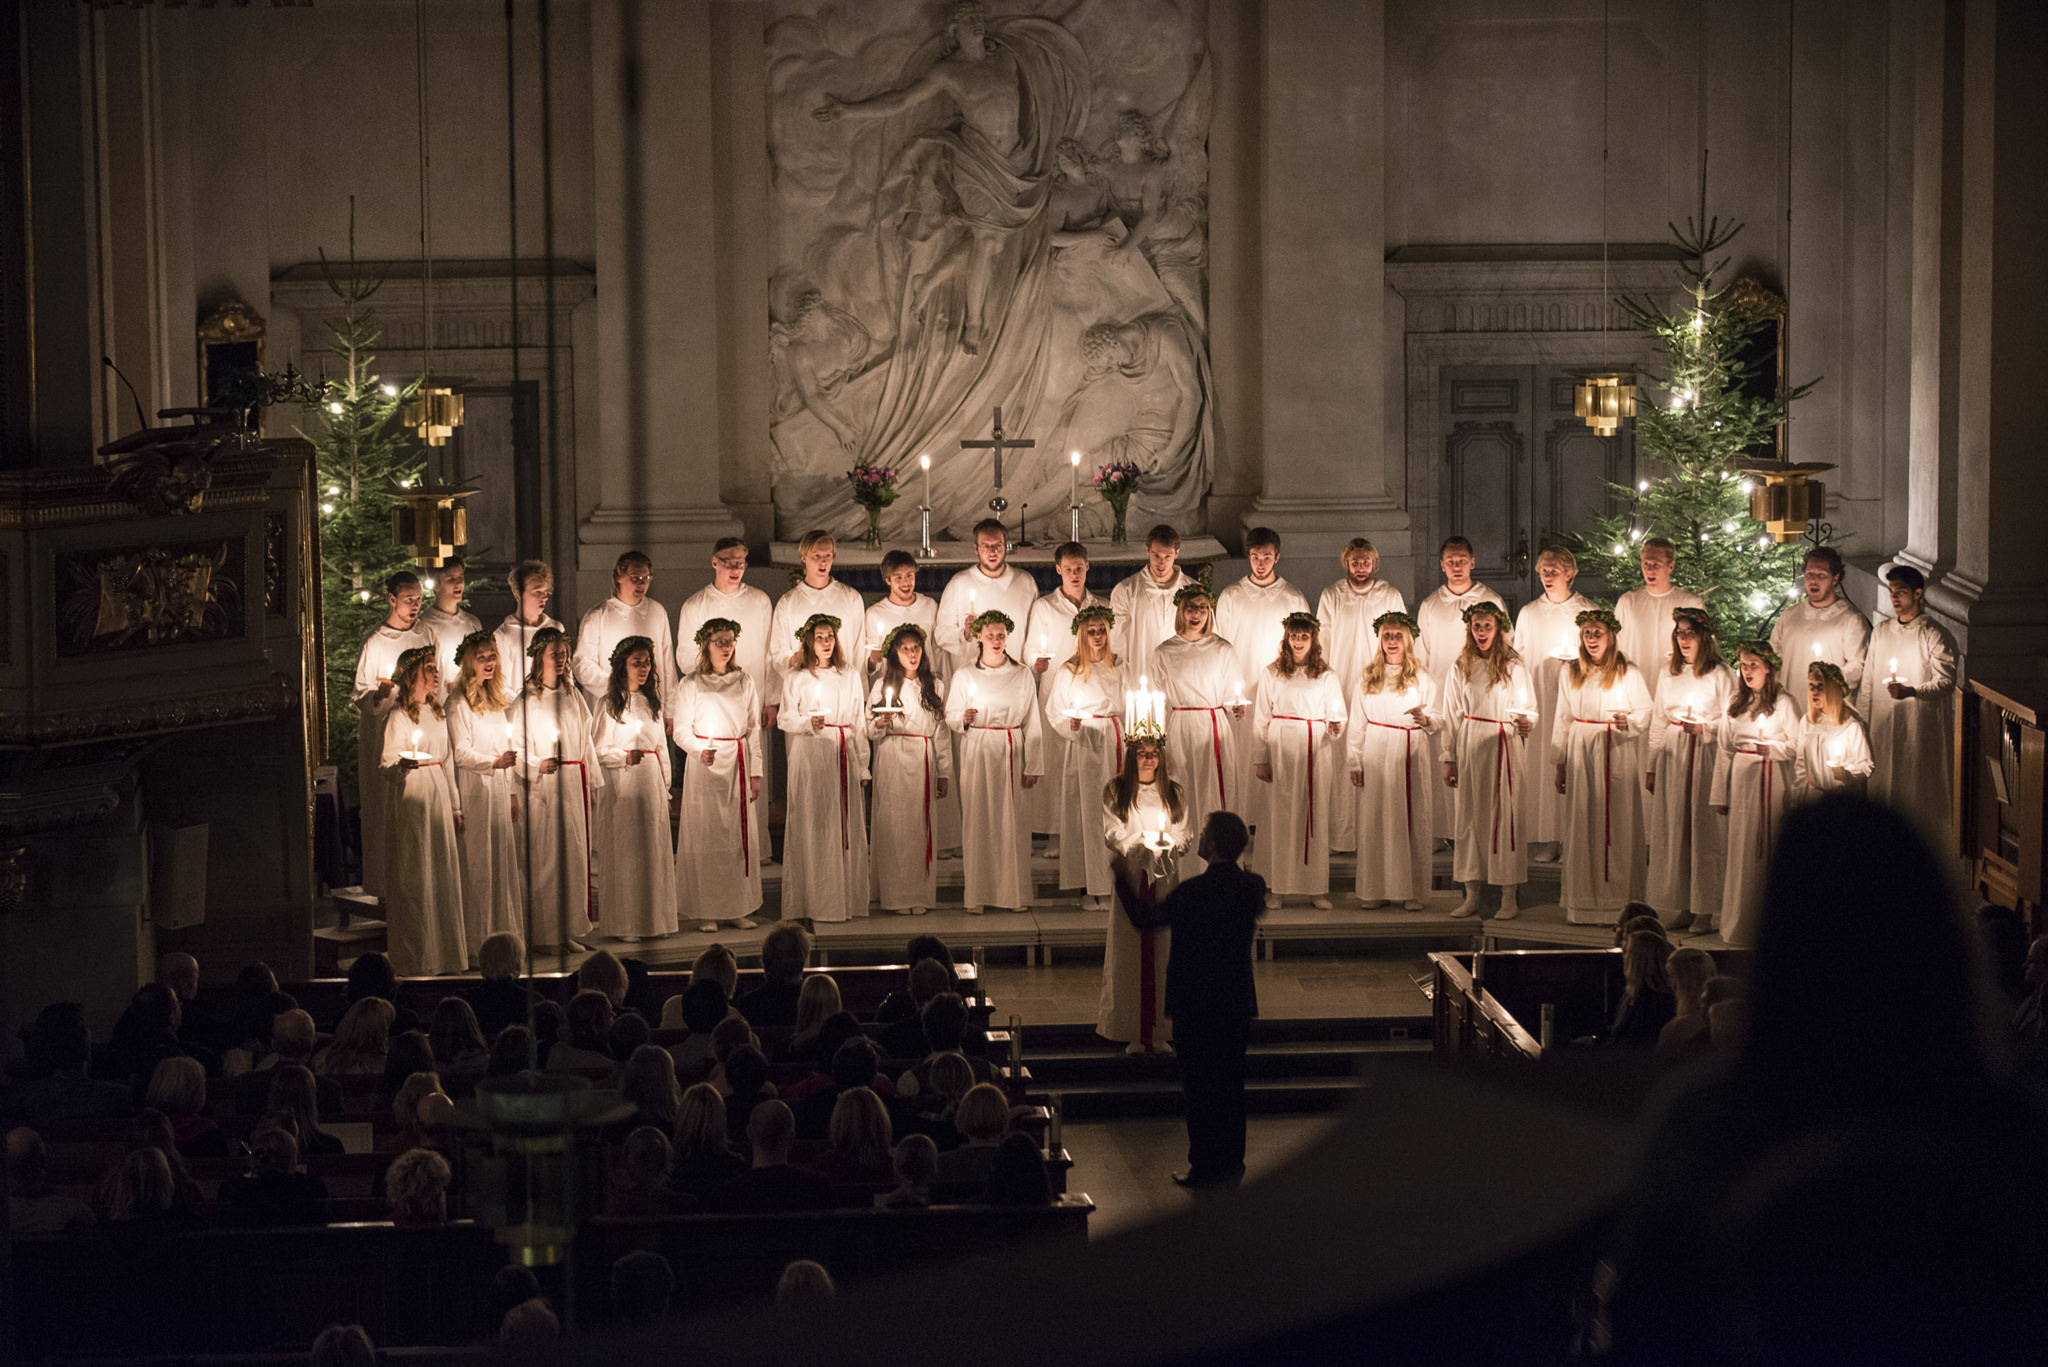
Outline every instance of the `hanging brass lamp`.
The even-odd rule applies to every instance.
[[[392,501],[392,532],[394,543],[409,550],[419,568],[439,569],[466,544],[466,509],[462,502],[479,490],[470,486],[441,485],[424,478],[416,482],[392,484],[385,490]]]
[[[416,390],[414,396],[403,408],[401,418],[403,425],[412,429],[422,442],[431,447],[446,446],[455,429],[464,422],[464,396],[449,388],[427,385]]]
[[[1590,374],[1581,378],[1575,386],[1575,414],[1600,436],[1611,437],[1619,431],[1622,421],[1636,415],[1636,390],[1632,377],[1610,372]]]
[[[1824,484],[1810,476],[1835,468],[1831,463],[1800,463],[1761,460],[1734,462],[1731,467],[1749,478],[1749,514],[1777,544],[1785,544],[1808,536],[1810,527],[1824,516],[1826,491]]]

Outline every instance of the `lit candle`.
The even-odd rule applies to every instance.
[[[1822,658],[1822,644],[1817,641],[1812,644],[1812,654],[1814,659],[1818,660]]]
[[[1038,656],[1042,658],[1049,658],[1049,653],[1047,645],[1047,638],[1043,632],[1038,641]]]
[[[1898,665],[1898,659],[1895,657],[1891,657],[1889,667],[1889,677],[1888,682],[1899,682]]]
[[[1078,474],[1081,455],[1077,449],[1070,453],[1071,477],[1072,492],[1070,502],[1074,505],[1078,506]]]
[[[921,454],[919,459],[923,477],[924,495],[923,500],[924,506],[929,507],[931,503],[929,484],[929,479],[931,464],[929,454]]]
[[[415,728],[412,734],[411,747],[415,752],[419,751],[421,747],[423,734],[421,728]]]
[[[1686,721],[1691,722],[1696,722],[1698,718],[1699,694],[1696,690],[1688,694],[1686,709]]]
[[[976,706],[977,690],[976,685],[971,679],[968,684],[968,696],[969,708],[972,709]]]

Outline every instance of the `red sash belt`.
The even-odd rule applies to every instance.
[[[1412,736],[1420,727],[1399,725],[1368,720],[1366,725],[1404,732],[1404,798],[1409,839],[1412,845],[1413,835],[1412,763]]]
[[[1123,767],[1123,736],[1121,728],[1121,716],[1117,714],[1090,714],[1090,719],[1104,719],[1111,720],[1115,738],[1115,768],[1120,774]]]
[[[1210,715],[1212,730],[1212,745],[1219,789],[1219,810],[1229,810],[1220,741],[1220,726],[1216,714],[1224,709],[1220,707],[1172,707],[1170,711],[1179,712],[1204,711]]]
[[[1465,720],[1494,725],[1499,729],[1493,799],[1492,838],[1492,853],[1499,854],[1498,830],[1502,808],[1501,791],[1504,775],[1508,792],[1508,803],[1511,853],[1518,849],[1514,807],[1515,798],[1511,759],[1508,746],[1508,736],[1513,724],[1504,720],[1467,714]]]
[[[1273,720],[1303,721],[1308,729],[1308,789],[1307,820],[1305,829],[1302,861],[1305,866],[1309,863],[1309,849],[1314,830],[1315,774],[1315,758],[1316,744],[1313,727],[1319,720],[1328,725],[1327,719],[1275,714]]]
[[[1611,881],[1610,860],[1612,840],[1612,777],[1611,768],[1613,745],[1614,725],[1612,720],[1596,720],[1573,718],[1579,724],[1602,726],[1605,730],[1603,758],[1603,882]]]
[[[699,740],[736,743],[739,767],[739,784],[738,797],[742,842],[742,876],[747,877],[752,871],[750,848],[750,779],[744,738],[712,736],[692,732]]]
[[[824,722],[824,728],[838,730],[838,765],[842,836],[842,850],[850,850],[849,799],[849,774],[848,739],[850,725]]]
[[[1688,744],[1685,768],[1685,789],[1682,809],[1687,850],[1691,848],[1694,800],[1692,796],[1698,746],[1700,738],[1699,733],[1688,733],[1687,738]],[[1670,726],[1682,728],[1689,723],[1678,721],[1671,721]],[[1695,721],[1691,724],[1704,725]]]
[[[594,901],[594,854],[591,839],[589,783],[586,766],[583,760],[558,759],[558,766],[575,766],[579,772],[585,828],[586,880],[586,914],[587,922],[594,925],[596,920]]]
[[[912,733],[896,731],[892,729],[882,739],[903,738],[921,739],[926,742],[923,755],[924,768],[923,813],[926,838],[925,870],[930,871],[934,854],[931,765],[932,761],[932,737],[930,733]]]
[[[1773,772],[1776,763],[1767,749],[1748,747],[1737,747],[1735,753],[1755,756],[1761,758],[1761,795],[1763,807],[1762,816],[1758,831],[1756,861],[1768,862],[1772,819],[1773,785]]]
[[[1015,732],[1022,728],[1011,726],[996,726],[975,724],[969,730],[995,730],[1004,732],[1006,737],[1006,748],[1011,788],[1017,787],[1017,778],[1015,756]]]

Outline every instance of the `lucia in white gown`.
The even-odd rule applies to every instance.
[[[1379,554],[1369,539],[1353,538],[1339,555],[1345,576],[1321,592],[1314,612],[1321,625],[1326,658],[1338,675],[1347,697],[1378,651],[1378,639],[1372,623],[1388,612],[1405,612],[1405,599],[1392,585],[1377,577]],[[1349,852],[1356,849],[1356,804],[1348,799],[1340,780],[1331,826],[1332,852]]]
[[[676,871],[669,821],[670,768],[665,720],[661,710],[661,682],[655,675],[657,647],[650,637],[625,637],[613,650],[608,685],[596,712],[594,744],[606,780],[598,794],[596,847],[602,860],[599,878],[599,933],[611,938],[637,940],[674,934],[678,929]]]
[[[1350,696],[1347,760],[1354,809],[1357,850],[1356,895],[1369,908],[1391,901],[1420,910],[1432,887],[1433,803],[1436,786],[1433,737],[1442,724],[1435,681],[1415,660],[1413,622],[1404,614],[1385,614],[1377,623],[1378,651]]]
[[[1738,654],[1741,681],[1721,726],[1712,793],[1713,804],[1726,816],[1725,874],[1719,933],[1728,944],[1754,944],[1756,924],[1776,830],[1791,794],[1793,758],[1798,749],[1801,729],[1800,709],[1789,694],[1777,688],[1776,669],[1746,646]]]
[[[432,646],[409,650],[399,658],[394,677],[394,704],[386,716],[379,769],[374,778],[386,785],[388,879],[382,898],[388,926],[388,949],[393,969],[401,976],[456,974],[466,971],[468,960],[461,895],[459,834],[462,810],[451,765],[448,730],[439,698],[439,671]]]
[[[461,809],[466,814],[461,833],[464,930],[472,958],[484,939],[499,932],[524,936],[524,879],[519,840],[520,800],[509,708],[501,687],[498,648],[491,633],[479,631],[465,638],[456,651],[460,669],[447,706],[447,719]]]
[[[1155,901],[1171,892],[1180,880],[1180,864],[1193,840],[1184,792],[1168,775],[1170,763],[1161,764],[1162,750],[1155,741],[1126,747],[1124,771],[1099,797],[1104,842],[1110,851],[1126,855],[1141,898]],[[1097,1029],[1104,1038],[1128,1044],[1130,1052],[1159,1052],[1170,1037],[1170,1024],[1165,1014],[1166,973],[1170,949],[1170,930],[1139,931],[1112,897],[1109,915]]]
[[[1045,706],[1045,722],[1052,739],[1050,747],[1062,750],[1066,759],[1058,768],[1062,787],[1055,800],[1059,825],[1059,886],[1084,889],[1086,909],[1099,909],[1113,901],[1113,884],[1109,866],[1109,847],[1095,837],[1103,789],[1121,771],[1124,755],[1122,724],[1123,686],[1119,660],[1110,648],[1111,611],[1094,605],[1075,617],[1076,648],[1070,659],[1053,669]]]
[[[513,748],[522,756],[515,770],[526,793],[525,835],[531,878],[531,921],[536,952],[573,948],[576,935],[589,932],[597,917],[592,838],[595,799],[606,781],[594,750],[590,717],[571,675],[567,638],[550,628],[535,634],[527,682],[511,705]]]
[[[682,796],[674,857],[680,920],[694,921],[702,929],[726,922],[750,929],[763,900],[761,864],[768,857],[755,796],[766,783],[760,696],[755,678],[737,659],[741,623],[732,618],[710,618],[692,631],[705,634],[699,666],[681,679],[677,691],[675,739],[683,756]]]
[[[1527,736],[1533,731],[1534,695],[1526,665],[1507,640],[1507,614],[1492,603],[1483,603],[1466,610],[1467,645],[1450,669],[1449,695],[1445,703],[1445,756],[1453,797],[1454,824],[1453,876],[1465,886],[1466,897],[1453,916],[1475,915],[1484,885],[1501,886],[1503,898],[1495,919],[1512,919],[1519,914],[1517,888],[1528,879],[1527,835],[1522,825],[1522,789],[1532,781],[1527,764]]]
[[[1345,771],[1344,727],[1348,714],[1341,678],[1323,659],[1319,624],[1304,611],[1287,615],[1275,659],[1260,672],[1251,726],[1253,779],[1266,791],[1265,815],[1248,864],[1268,881],[1269,906],[1288,894],[1309,896],[1320,908],[1328,908],[1330,846],[1334,807],[1352,801]]]
[[[1232,644],[1212,631],[1213,607],[1206,592],[1195,584],[1176,594],[1176,634],[1159,643],[1153,659],[1152,687],[1163,694],[1167,711],[1165,725],[1168,749],[1173,769],[1188,799],[1190,828],[1199,831],[1214,810],[1237,810],[1243,795],[1235,791],[1239,770],[1235,723],[1251,716],[1250,700],[1238,692],[1243,683]],[[1205,862],[1190,854],[1185,872],[1189,878],[1205,870]]]
[[[958,770],[963,821],[964,906],[971,914],[989,906],[1021,911],[1029,905],[1033,889],[1029,863],[1031,832],[1025,793],[1036,784],[1042,769],[1043,728],[1038,703],[1036,675],[1004,654],[1010,631],[1001,614],[990,612],[979,615],[982,658],[957,670],[946,703],[946,722],[961,737]]]
[[[885,657],[869,690],[873,742],[873,805],[872,858],[878,904],[887,911],[924,915],[936,904],[938,852],[942,847],[941,807],[952,781],[952,739],[944,720],[944,689],[937,676],[927,633],[916,624],[903,624],[886,639]]]
[[[870,882],[865,806],[869,751],[861,669],[848,661],[839,644],[836,620],[820,613],[805,623],[799,667],[786,674],[776,725],[786,736],[788,763],[782,903],[782,919],[806,917],[819,922],[838,922],[868,915]]]
[[[1808,665],[1807,707],[1794,760],[1793,803],[1811,802],[1828,792],[1842,790],[1862,794],[1874,767],[1874,758],[1865,724],[1849,704],[1844,677],[1839,669],[1817,661]]]
[[[1725,865],[1725,819],[1712,809],[1711,788],[1719,751],[1719,726],[1734,692],[1735,676],[1721,658],[1710,620],[1700,610],[1683,610],[1688,614],[1674,626],[1671,650],[1681,673],[1664,675],[1656,692],[1649,735],[1643,806],[1650,853],[1644,900],[1670,923],[1702,931],[1713,929],[1720,911]]]
[[[1558,763],[1550,781],[1564,794],[1567,818],[1562,853],[1561,901],[1569,923],[1614,924],[1627,902],[1641,898],[1647,862],[1640,817],[1640,774],[1644,768],[1644,735],[1652,714],[1652,701],[1641,675],[1618,650],[1619,625],[1607,609],[1594,609],[1580,615],[1580,657],[1561,673],[1551,744]]]

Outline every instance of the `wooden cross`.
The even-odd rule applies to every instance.
[[[994,457],[994,481],[996,496],[990,500],[989,507],[998,514],[1007,509],[1007,500],[1002,497],[1002,461],[1005,450],[1029,449],[1035,447],[1035,440],[1027,438],[1005,439],[1002,422],[1002,409],[998,406],[993,409],[993,426],[992,439],[961,439],[959,444],[962,449],[990,449]]]

